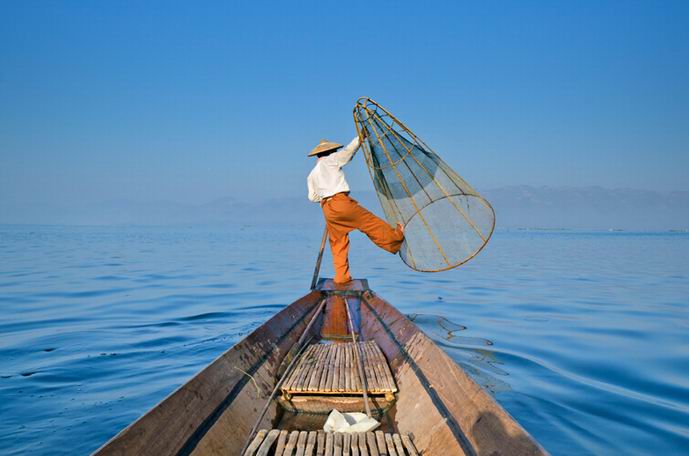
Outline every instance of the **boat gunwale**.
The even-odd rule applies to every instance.
[[[437,353],[448,365],[453,366],[463,374],[462,382],[466,383],[461,390],[472,389],[473,394],[468,398],[478,409],[482,408],[476,403],[477,398],[490,408],[489,413],[500,415],[517,433],[514,437],[520,436],[534,446],[529,452],[515,454],[544,455],[549,454],[523,427],[509,412],[505,409],[457,363],[417,325],[403,314],[392,304],[369,289],[362,295],[362,299],[368,310],[383,328],[385,335],[395,346],[402,358],[402,364],[396,367],[392,365],[398,357],[392,357],[385,351],[384,344],[378,343],[391,366],[396,381],[400,381],[400,368],[406,364],[411,369],[423,388],[446,423],[455,423],[448,426],[452,434],[464,436],[467,440],[463,442],[457,439],[466,455],[483,454],[483,451],[474,451],[475,443],[471,442],[471,434],[457,421],[460,417],[453,414],[445,400],[438,394],[429,377],[438,377],[437,373],[429,371],[418,365],[419,353],[410,353],[407,347],[411,340],[413,346],[418,346],[420,342],[426,342],[430,347],[434,347]],[[410,336],[407,341],[402,341],[390,326],[401,322],[408,327]],[[408,329],[394,328],[400,333]],[[387,315],[382,315],[377,307],[382,309]],[[362,313],[362,322],[366,321]],[[399,432],[407,431],[398,428]],[[394,317],[392,323],[387,323]]]
[[[205,376],[210,375],[210,371],[220,363],[235,350],[241,349],[240,345],[247,342],[259,333],[270,329],[277,321],[293,312],[297,304],[312,298],[312,303],[304,303],[308,308],[297,318],[292,327],[287,329],[281,334],[275,334],[277,340],[286,337],[313,312],[317,309],[317,304],[322,297],[322,293],[316,290],[311,291],[287,305],[244,337],[225,350],[199,371],[194,374],[135,420],[122,429],[90,454],[94,456],[104,454],[109,454],[110,447],[126,436],[137,427],[145,424],[147,419],[155,419],[154,415],[160,411],[166,404],[187,389],[190,383]],[[200,425],[216,412],[216,407],[202,422],[191,431],[180,448],[170,454],[182,455],[191,453],[194,448],[187,448],[189,441],[197,431]],[[222,416],[221,412],[197,440],[196,445],[205,436],[215,422]],[[257,369],[269,360],[269,356],[265,356]],[[288,348],[280,360],[280,363],[289,352]],[[242,375],[235,385],[239,384],[246,375]],[[226,396],[230,394],[234,388],[230,388]],[[249,382],[248,378],[245,383]],[[155,439],[154,435],[151,440]]]

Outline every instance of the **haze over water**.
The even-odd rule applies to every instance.
[[[320,236],[320,226],[242,226],[222,228],[0,226],[0,335],[0,454],[88,454],[142,414],[270,316],[307,292]],[[678,233],[634,233],[497,231],[484,253],[461,269],[437,274],[418,274],[406,268],[398,258],[376,249],[361,235],[353,235],[352,262],[354,276],[368,278],[372,289],[407,314],[483,386],[552,454],[682,454],[689,446],[689,276],[686,259],[689,255],[689,235]],[[326,255],[323,274],[331,275],[330,258]]]

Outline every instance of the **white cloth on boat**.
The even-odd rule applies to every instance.
[[[370,431],[378,427],[381,424],[376,420],[369,417],[365,414],[356,412],[348,413],[341,413],[334,408],[329,415],[323,427],[323,431],[330,432],[353,433],[366,432]]]
[[[308,197],[311,202],[319,202],[323,199],[342,192],[348,192],[350,189],[345,177],[344,173],[341,168],[349,162],[353,157],[360,145],[358,135],[346,146],[340,150],[332,153],[325,157],[319,158],[315,166],[307,178],[308,192]]]

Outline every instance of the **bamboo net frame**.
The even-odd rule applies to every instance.
[[[362,97],[357,100],[353,113],[358,135],[365,138],[362,142],[366,163],[387,220],[393,226],[401,222],[405,227],[405,241],[399,253],[403,261],[414,270],[425,272],[437,272],[458,267],[476,256],[485,246],[493,233],[495,225],[495,213],[490,203],[453,170],[434,152],[408,128],[388,111],[370,98]]]

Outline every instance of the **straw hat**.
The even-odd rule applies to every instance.
[[[323,139],[307,156],[310,157],[322,153],[339,149],[344,146],[340,144]]]

